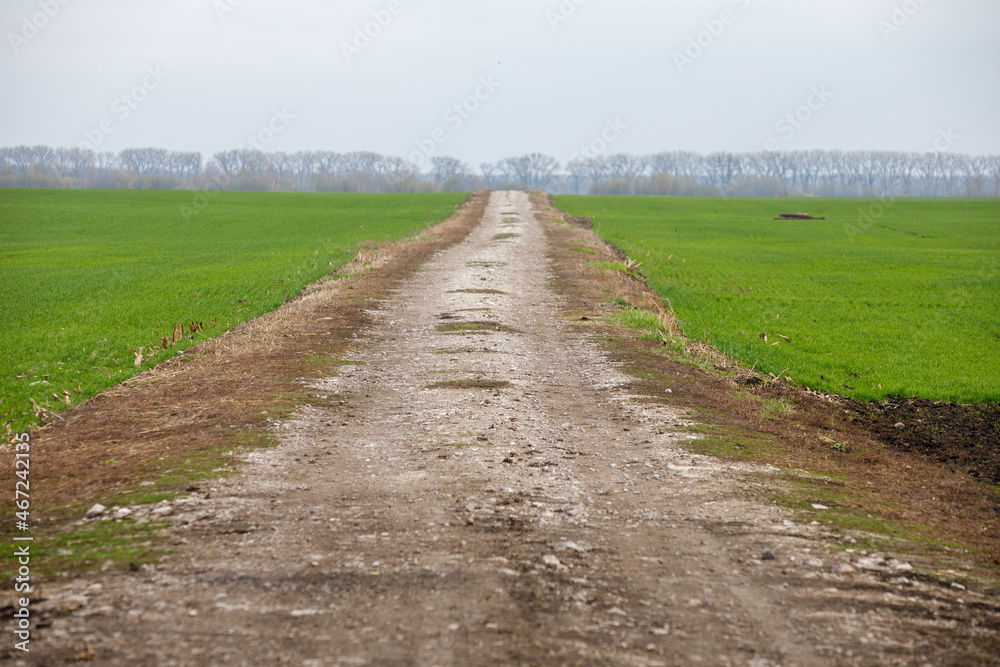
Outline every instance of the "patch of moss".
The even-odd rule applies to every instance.
[[[504,295],[508,293],[499,290],[491,289],[460,289],[450,291],[449,293],[481,294]]]
[[[695,453],[737,460],[750,461],[763,461],[783,452],[787,447],[777,439],[763,434],[745,432],[732,428],[725,429],[717,427],[712,429],[704,436],[685,443],[685,448]]]
[[[485,371],[464,369],[453,369],[449,370],[439,370],[431,371],[432,374],[439,374],[443,375],[454,374],[462,374],[483,375],[487,373]]]
[[[32,574],[37,577],[49,577],[62,572],[77,574],[101,569],[110,563],[109,567],[127,570],[135,569],[144,564],[154,562],[171,551],[164,543],[166,539],[160,530],[169,522],[148,522],[140,524],[130,519],[119,521],[100,521],[49,534],[38,534],[30,546]],[[17,561],[12,549],[5,549],[0,572],[0,579],[8,579],[16,570]]]
[[[472,321],[468,322],[456,322],[441,324],[437,325],[436,329],[440,332],[445,333],[476,333],[499,332],[515,332],[517,331],[505,325],[496,322],[484,321]]]
[[[432,389],[472,389],[495,390],[506,388],[510,386],[510,382],[505,381],[470,379],[464,379],[460,380],[452,380],[433,384],[428,387]]]
[[[268,448],[278,445],[275,437],[269,432],[252,431],[230,434],[231,444],[174,456],[168,456],[148,462],[139,470],[133,486],[118,493],[98,501],[107,506],[122,506],[147,504],[173,498],[193,490],[201,481],[229,476],[239,471],[239,459],[233,454],[240,448]],[[83,509],[82,504],[76,509]]]

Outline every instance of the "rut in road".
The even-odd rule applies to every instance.
[[[108,577],[96,594],[103,611],[55,626],[49,646],[97,645],[106,664],[297,664],[302,665],[671,664],[922,664],[947,647],[927,640],[951,629],[917,594],[886,603],[895,588],[874,578],[831,573],[848,555],[823,548],[818,527],[796,525],[745,492],[741,479],[753,469],[690,454],[680,444],[692,435],[682,415],[627,395],[628,379],[603,357],[595,343],[568,331],[549,281],[545,236],[526,193],[494,193],[483,221],[465,241],[437,255],[373,314],[376,325],[358,334],[341,373],[314,384],[315,392],[344,401],[340,408],[307,408],[278,428],[280,447],[253,454],[247,474],[218,484],[211,497],[192,500],[183,553],[160,569]]]

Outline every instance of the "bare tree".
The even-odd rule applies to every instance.
[[[647,159],[623,153],[619,153],[608,156],[606,162],[611,178],[620,179],[626,182],[630,182],[640,176],[645,172],[647,165]]]
[[[465,175],[471,171],[464,162],[455,158],[445,156],[431,157],[431,174],[438,185],[450,177]]]
[[[791,154],[790,158],[797,163],[797,173],[803,192],[810,192],[819,179],[820,172],[823,167],[822,151],[812,150],[814,151],[798,151]]]
[[[138,175],[166,174],[169,170],[169,155],[167,150],[154,148],[138,148],[136,149],[125,149],[119,152],[119,160],[124,168]]]
[[[706,174],[708,178],[709,183],[718,187],[722,187],[731,183],[738,178],[742,171],[742,166],[740,158],[737,154],[726,152],[716,152],[707,156],[704,161]]]
[[[1000,196],[1000,155],[995,155],[986,157],[987,172],[992,184],[992,190],[993,196]]]
[[[32,147],[22,145],[9,148],[9,159],[16,172],[22,173],[27,173],[28,168],[35,162],[35,156]]]
[[[80,187],[178,187],[196,180],[203,185],[209,178],[215,187],[242,189],[321,189],[325,191],[400,192],[439,190],[459,191],[483,186],[494,187],[501,181],[516,186],[574,192],[704,195],[720,192],[759,195],[799,192],[810,194],[892,196],[902,193],[929,196],[1000,196],[1000,156],[971,157],[952,152],[908,153],[897,151],[813,151],[737,153],[717,152],[704,156],[688,151],[669,151],[643,157],[624,153],[571,160],[561,172],[556,159],[537,152],[480,165],[481,178],[464,162],[447,155],[431,159],[432,183],[422,180],[417,166],[401,158],[360,151],[343,154],[330,151],[303,151],[292,154],[244,149],[215,153],[207,163],[203,178],[201,153],[179,152],[153,148],[129,148],[117,154],[84,149],[23,146],[0,147],[0,166],[5,184],[66,187],[74,182]]]
[[[479,165],[480,171],[488,187],[495,187],[498,177],[502,171],[498,164],[494,163],[484,162]]]
[[[573,185],[573,193],[579,195],[585,192],[584,184],[589,184],[589,166],[587,160],[582,158],[577,158],[567,163],[566,168],[570,181]]]

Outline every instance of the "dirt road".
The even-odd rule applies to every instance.
[[[626,395],[624,378],[592,342],[569,331],[548,280],[545,234],[525,193],[494,193],[482,224],[465,241],[434,257],[374,314],[376,325],[357,334],[343,371],[314,385],[317,395],[339,398],[337,408],[304,408],[292,422],[277,425],[281,446],[253,454],[247,472],[172,505],[163,515],[178,518],[180,551],[161,565],[130,573],[109,572],[48,588],[53,619],[25,664],[56,664],[75,659],[110,665],[659,665],[996,664],[996,608],[967,592],[921,581],[905,563],[833,547],[817,526],[793,524],[781,511],[746,494],[745,477],[752,469],[689,454],[681,445],[690,435],[684,416]]]

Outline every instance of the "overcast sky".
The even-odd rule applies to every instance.
[[[0,17],[4,42],[0,47],[0,145],[33,144],[74,147],[86,141],[102,150],[152,146],[205,153],[238,147],[252,137],[264,150],[369,150],[395,156],[450,155],[474,164],[537,150],[565,162],[587,145],[643,155],[666,150],[855,149],[930,150],[933,146],[970,154],[1000,153],[1000,0],[353,0],[3,0]]]

